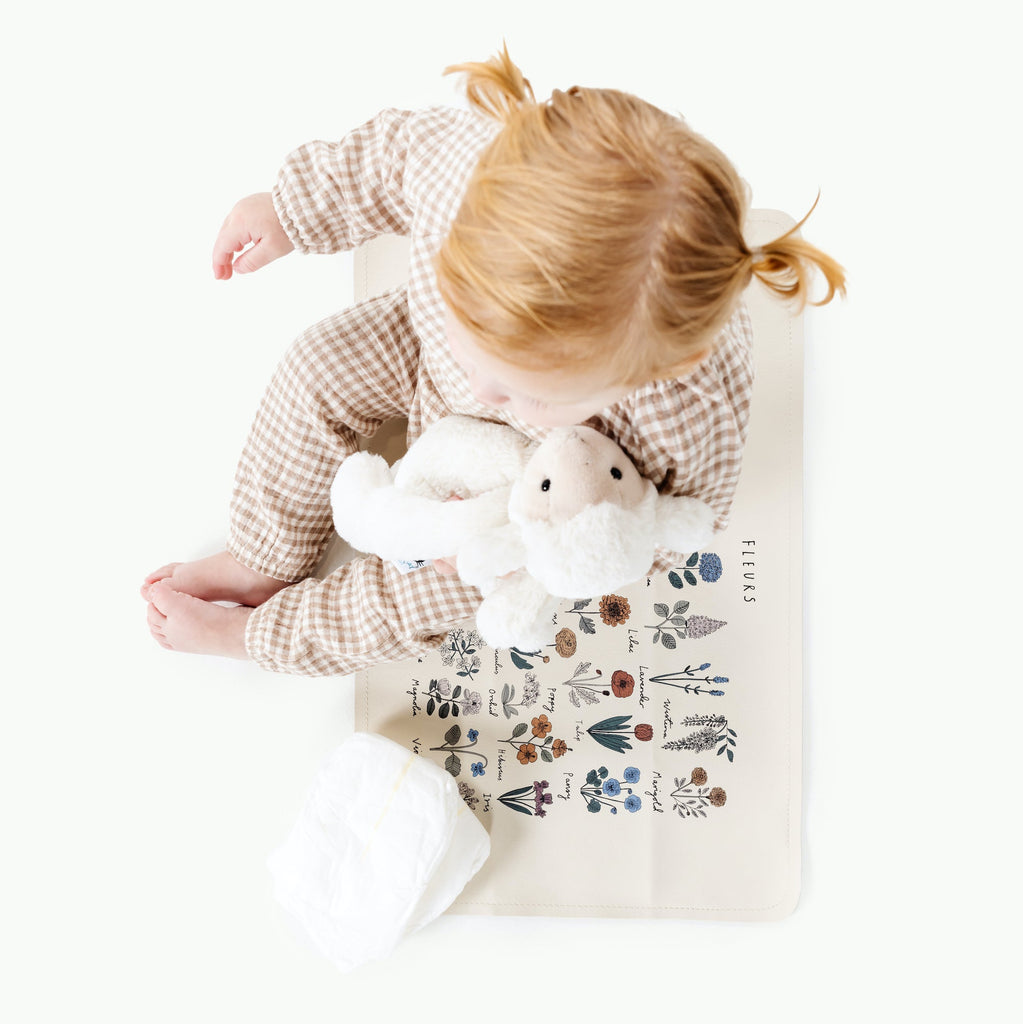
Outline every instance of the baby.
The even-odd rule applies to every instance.
[[[147,576],[142,587],[151,633],[165,649],[250,658],[271,671],[315,675],[345,673],[381,661],[416,657],[473,615],[481,596],[446,562],[405,574],[371,555],[346,564],[322,580],[311,577],[331,534],[330,486],[340,462],[387,419],[407,416],[409,443],[442,415],[465,414],[506,423],[538,441],[550,427],[584,423],[612,437],[662,493],[691,495],[708,502],[725,528],[739,473],[752,387],[751,330],[741,295],[754,275],[779,296],[804,303],[814,270],[826,277],[826,303],[845,288],[842,268],[792,231],[756,249],[742,237],[748,201],[745,185],[723,153],[674,116],[620,91],[574,87],[540,102],[505,50],[487,62],[461,65],[471,109],[386,110],[337,143],[312,142],[288,156],[272,192],[243,198],[230,213],[214,242],[213,269],[218,280],[253,271],[290,252],[332,253],[353,248],[382,232],[409,236],[409,284],[329,317],[303,333],[286,354],[264,396],[237,469],[226,550],[198,561],[168,564]],[[652,569],[678,564],[666,551]]]

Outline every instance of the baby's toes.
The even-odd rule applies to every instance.
[[[170,584],[161,580],[151,584],[149,591],[150,606],[162,617],[165,624],[169,618],[187,613],[192,605],[197,604],[197,599],[188,595],[174,590]]]
[[[160,610],[150,603],[147,609],[147,623],[151,634],[156,641],[164,648],[170,649],[170,645],[165,633],[165,629],[167,618]]]
[[[153,584],[162,580],[172,577],[176,568],[183,563],[180,562],[172,562],[148,574],[145,578],[142,586],[140,590],[141,595],[147,602],[150,598],[149,593]]]

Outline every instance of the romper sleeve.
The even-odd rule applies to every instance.
[[[435,230],[435,221],[451,217],[451,204],[457,200],[475,161],[473,155],[492,130],[476,115],[452,108],[434,107],[416,111],[387,108],[337,142],[313,141],[291,152],[281,167],[272,194],[275,209],[287,235],[299,252],[325,254],[350,250],[381,234],[411,234],[416,219],[416,231]]]
[[[482,599],[478,590],[454,576],[441,576],[428,566],[403,575],[392,565],[370,554],[346,563],[322,580],[311,578],[283,590],[253,611],[246,628],[246,648],[250,657],[265,670],[295,675],[316,676],[347,674],[376,664],[416,658],[440,645],[447,633],[458,625],[470,623]]]
[[[411,112],[388,108],[337,142],[316,140],[297,148],[285,159],[272,192],[273,204],[285,231],[297,250],[304,253],[332,253],[349,250],[378,234],[407,234],[412,214],[403,192],[403,173],[408,153]]]

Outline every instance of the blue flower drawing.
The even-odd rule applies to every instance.
[[[722,572],[722,563],[720,558],[717,554],[711,553],[705,553],[700,556],[698,570],[701,579],[706,582],[716,582],[721,578]]]

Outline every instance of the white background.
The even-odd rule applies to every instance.
[[[0,1017],[20,1021],[330,1021],[371,1014],[413,1020],[677,1015],[751,1022],[765,1012],[794,1020],[978,1018],[1010,998],[1018,913],[1019,700],[1018,497],[1020,330],[1016,304],[1021,268],[1018,38],[1003,3],[587,3],[480,4],[180,3],[164,5],[51,3],[7,15],[2,45],[4,456],[3,700],[0,709]],[[252,276],[215,282],[208,259],[217,228],[237,198],[270,188],[282,157],[309,138],[337,138],[384,106],[460,102],[444,65],[490,56],[504,39],[540,97],[575,84],[623,88],[681,113],[727,152],[754,189],[754,203],[800,216],[823,191],[805,234],[848,267],[849,300],[807,315],[806,430],[806,831],[803,899],[793,916],[776,925],[444,918],[382,963],[346,977],[295,943],[272,899],[264,859],[289,828],[320,761],[350,730],[350,692],[335,681],[276,677],[248,664],[164,653],[148,636],[138,586],[147,569],[220,549],[234,465],[262,390],[286,344],[305,326],[350,301],[351,257],[289,257]]]

